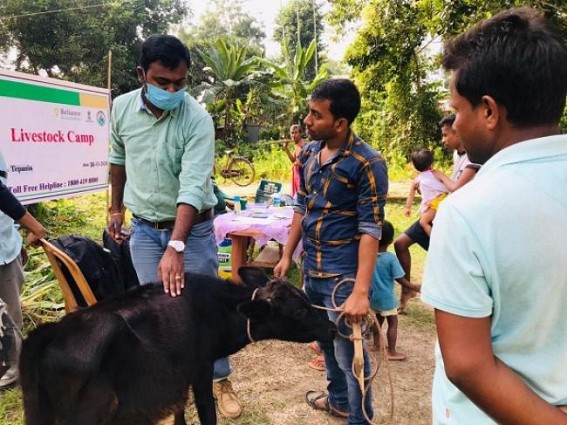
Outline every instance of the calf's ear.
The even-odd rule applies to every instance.
[[[253,287],[257,287],[264,286],[270,279],[264,270],[260,268],[248,266],[244,266],[239,268],[238,273],[243,282],[248,286]]]
[[[256,300],[254,301],[247,301],[242,303],[238,305],[237,310],[243,314],[247,317],[252,320],[264,320],[270,317],[271,311],[270,302],[263,300]]]

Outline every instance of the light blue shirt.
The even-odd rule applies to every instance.
[[[213,192],[211,177],[214,162],[215,142],[213,121],[207,111],[193,98],[187,94],[181,106],[169,112],[165,111],[159,119],[144,106],[140,88],[116,98],[113,105],[111,123],[111,153],[109,159],[110,164],[125,165],[127,177],[124,195],[124,205],[136,215],[152,222],[175,219],[177,203],[185,203],[191,205],[201,212],[211,209],[217,202]]]
[[[567,321],[564,316],[567,309],[567,136],[561,135],[517,143],[499,152],[481,168],[474,180],[442,202],[436,218],[425,268],[422,299],[437,309],[460,316],[475,318],[491,317],[492,347],[495,355],[508,366],[534,391],[547,402],[556,405],[567,405]],[[433,386],[433,424],[481,425],[494,423],[447,379],[438,347],[436,353],[437,364]]]
[[[17,258],[21,251],[22,245],[22,238],[18,231],[14,222],[9,216],[0,211],[0,265],[2,265],[10,263]],[[6,163],[0,151],[0,170],[5,171],[7,170]],[[0,180],[3,184],[7,185],[7,179],[0,176]]]
[[[398,302],[395,296],[394,291],[395,280],[404,277],[405,273],[396,256],[390,252],[379,252],[376,264],[373,274],[371,298],[370,301],[372,310],[383,311],[393,310],[398,307]]]

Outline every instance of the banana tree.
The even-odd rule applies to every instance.
[[[307,79],[307,67],[315,52],[317,41],[313,40],[306,49],[299,44],[295,50],[295,54],[292,58],[287,44],[282,44],[282,51],[285,63],[281,64],[264,59],[259,60],[265,67],[271,70],[272,78],[266,84],[271,87],[274,94],[282,98],[289,100],[289,106],[288,113],[292,123],[298,122],[306,109],[308,96],[317,85],[328,77],[328,72],[324,66],[320,68],[318,72],[312,80]]]
[[[210,112],[220,114],[224,122],[224,133],[225,141],[231,141],[233,129],[232,111],[236,102],[239,89],[248,86],[255,85],[258,68],[258,57],[248,57],[248,48],[228,44],[220,38],[206,51],[197,51],[206,65],[204,70],[209,79],[195,88],[198,99],[206,103]]]

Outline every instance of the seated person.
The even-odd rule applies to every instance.
[[[212,177],[214,194],[217,198],[217,203],[214,207],[214,212],[215,216],[221,214],[227,213],[227,207],[230,209],[234,209],[234,203],[227,200],[232,198],[223,192],[216,183],[214,176]]]

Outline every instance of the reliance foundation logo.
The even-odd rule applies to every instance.
[[[54,114],[56,118],[64,120],[76,121],[80,121],[82,116],[82,112],[77,110],[70,109],[70,108],[69,108],[58,107],[54,108]]]

